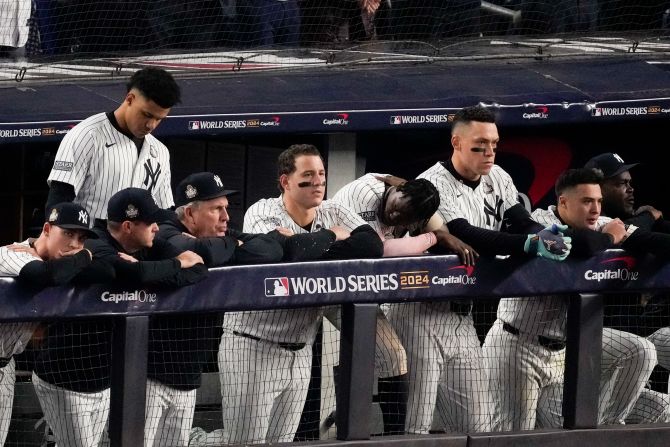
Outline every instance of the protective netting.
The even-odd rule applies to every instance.
[[[157,65],[184,72],[223,73],[243,70],[282,69],[339,64],[438,60],[442,58],[497,57],[512,58],[537,53],[558,55],[587,53],[666,52],[667,4],[661,0],[629,1],[565,0],[556,1],[520,0],[194,0],[83,1],[5,0],[0,2],[0,79],[13,80],[21,67],[26,68],[25,78],[38,74],[54,77],[108,77],[130,66]]]

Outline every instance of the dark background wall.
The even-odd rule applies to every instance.
[[[665,180],[665,121],[644,120],[623,123],[585,124],[499,128],[501,139],[497,160],[513,177],[519,190],[529,195],[533,206],[546,206],[554,201],[552,186],[557,174],[565,168],[580,166],[593,155],[607,151],[617,152],[628,162],[643,162],[632,171],[639,204],[651,203],[661,210],[670,210],[670,201]],[[190,173],[207,169],[220,174],[226,187],[240,190],[241,194],[231,197],[231,218],[233,226],[240,227],[245,209],[260,198],[277,196],[275,162],[279,152],[294,143],[312,143],[325,151],[327,134],[297,135],[278,135],[273,136],[199,139],[164,139],[171,152],[173,186]],[[39,227],[43,218],[41,213],[47,194],[46,180],[58,146],[54,143],[42,144],[17,144],[0,146],[3,154],[0,179],[0,199],[3,203],[0,224],[0,241],[14,241],[29,234],[31,228]],[[449,129],[375,132],[362,132],[357,135],[358,153],[367,159],[366,171],[390,173],[411,179],[437,161],[447,159],[450,154]]]

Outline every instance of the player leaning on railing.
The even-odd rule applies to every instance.
[[[92,253],[84,247],[84,241],[89,237],[98,237],[89,229],[90,219],[88,212],[81,207],[71,203],[61,203],[47,208],[48,217],[38,238],[33,239],[0,248],[0,276],[16,277],[19,283],[32,289],[66,284],[70,282],[99,282],[113,280],[114,272],[110,265],[98,260],[93,261]],[[38,323],[2,323],[0,327],[1,346],[0,353],[0,446],[4,444],[11,417],[15,377],[15,366],[13,356],[22,352],[30,339]]]

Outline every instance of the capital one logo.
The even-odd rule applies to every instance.
[[[589,281],[595,281],[599,282],[605,280],[637,281],[639,277],[639,272],[635,271],[636,259],[629,256],[622,256],[603,260],[598,264],[606,265],[606,269],[602,271],[595,271],[591,269],[587,270],[584,275],[584,278]],[[616,268],[616,264],[623,265],[620,267]]]
[[[273,278],[265,278],[265,297],[282,297],[289,296],[290,292],[289,281],[287,277],[277,277]]]
[[[453,271],[450,275],[442,277],[435,276],[431,279],[433,284],[445,286],[453,284],[470,285],[476,284],[476,279],[473,275],[475,267],[470,265],[459,265],[447,269],[447,272]]]

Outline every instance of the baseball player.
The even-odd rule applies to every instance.
[[[569,253],[570,241],[548,230],[530,219],[528,213],[518,201],[517,191],[509,175],[494,163],[496,147],[499,139],[493,114],[482,107],[468,107],[457,112],[453,123],[451,141],[453,152],[450,161],[438,163],[419,176],[433,182],[440,194],[440,204],[438,212],[452,234],[472,246],[481,254],[532,254],[558,260],[564,259]],[[437,303],[412,303],[392,304],[387,315],[401,339],[408,355],[409,389],[406,429],[407,433],[422,434],[429,432],[436,404],[441,421],[448,430],[462,432],[491,431],[495,426],[493,401],[479,343],[470,311],[472,303],[452,301]],[[519,234],[499,232],[505,219],[507,231]]]
[[[662,233],[670,233],[670,222],[663,218],[663,213],[652,206],[647,205],[636,208],[632,176],[630,172],[638,163],[627,164],[617,153],[602,153],[592,158],[584,166],[588,168],[599,169],[603,174],[604,178],[601,184],[602,198],[602,215],[612,218],[619,218],[627,224]],[[608,326],[617,327],[629,327],[639,335],[649,335],[648,339],[655,345],[659,364],[666,369],[670,368],[670,329],[662,327],[654,332],[654,327],[659,327],[658,323],[647,318],[632,327],[628,318],[623,325],[619,316],[625,311],[627,315],[631,311],[630,294],[622,296],[609,296],[608,304],[605,308],[605,321]],[[651,423],[663,420],[667,415],[667,396],[645,388],[625,422]],[[662,302],[667,297],[654,295],[645,298],[643,315],[648,313],[647,309],[658,307],[659,297]],[[652,247],[662,246],[662,242],[655,242]],[[640,296],[636,301],[638,303],[642,301]]]
[[[170,208],[173,204],[171,188],[170,159],[168,149],[150,134],[169,113],[171,108],[180,101],[180,89],[170,74],[161,69],[145,68],[135,73],[127,85],[127,93],[122,103],[115,111],[93,115],[71,129],[60,144],[48,181],[50,187],[47,205],[67,201],[73,201],[89,210],[95,219],[107,219],[106,208],[111,196],[122,188],[139,187],[149,190],[160,208]]]
[[[458,252],[465,264],[473,264],[477,253],[470,247],[449,235],[440,218],[435,214],[439,204],[439,193],[429,181],[422,179],[406,181],[390,175],[369,173],[346,185],[333,196],[332,200],[342,204],[353,210],[372,226],[384,243],[384,256],[405,256],[422,254],[438,243]],[[404,434],[407,393],[407,378],[406,353],[394,330],[380,310],[377,320],[377,331],[375,355],[375,372],[378,379],[379,403],[383,414],[384,434]],[[339,319],[339,311],[335,319]]]
[[[224,440],[229,443],[289,442],[293,440],[304,406],[309,382],[312,359],[312,347],[323,313],[321,308],[225,313],[223,331],[219,352],[219,366],[221,381]],[[244,232],[265,233],[277,230],[304,245],[305,258],[338,259],[351,258],[380,257],[383,252],[382,242],[372,228],[354,212],[335,202],[323,200],[326,182],[325,170],[318,150],[313,145],[293,145],[280,155],[278,161],[278,181],[282,193],[279,197],[259,200],[247,210],[244,220]],[[267,294],[273,296],[275,288],[273,283]]]
[[[61,203],[49,208],[47,219],[38,238],[29,240],[0,248],[0,276],[15,276],[19,282],[39,287],[62,285],[74,280],[82,282],[111,279],[114,275],[110,268],[97,270],[98,266],[92,264],[91,252],[83,248],[86,238],[95,236],[89,228],[90,218],[87,211],[77,205],[69,203]],[[4,445],[10,421],[14,391],[15,376],[13,355],[21,353],[30,339],[37,323],[2,323],[0,327],[0,398],[0,445]],[[95,272],[102,272],[99,277]]]
[[[518,431],[546,427],[562,427],[562,398],[565,356],[565,328],[567,313],[567,302],[564,296],[503,298],[498,307],[497,320],[487,335],[483,350],[492,384],[492,390],[499,408],[501,429]],[[567,225],[571,229],[562,228],[572,238],[572,253],[583,256],[592,256],[595,252],[620,244],[626,248],[635,248],[640,242],[642,233],[634,234],[635,228],[627,230],[622,221],[600,216],[600,174],[590,168],[564,171],[556,182],[557,205],[546,210],[538,209],[532,213],[533,219],[545,225]],[[600,424],[625,423],[656,362],[656,356],[652,345],[646,339],[621,331],[604,327],[599,418]]]
[[[74,326],[60,328],[48,337],[52,360],[33,374],[33,381],[47,420],[59,445],[97,447],[102,437],[109,411],[109,392],[111,368],[111,333],[109,320],[93,319]],[[197,282],[205,276],[206,270],[199,256],[191,252],[178,250],[164,240],[155,238],[158,228],[156,221],[169,214],[157,207],[150,193],[142,188],[125,188],[111,197],[107,210],[109,217],[106,229],[97,228],[98,239],[88,241],[86,246],[93,254],[94,259],[100,259],[114,266],[117,280],[134,288],[149,285],[176,287]],[[189,408],[190,400],[195,399],[195,392],[163,387],[160,380],[172,380],[171,369],[176,366],[162,358],[161,354],[168,355],[174,346],[168,341],[150,336],[157,333],[170,337],[165,331],[156,331],[155,327],[179,328],[178,321],[166,323],[165,319],[177,317],[158,317],[151,320],[150,329],[147,392],[147,427],[154,414],[149,411],[162,406],[152,405],[154,397],[166,405]],[[172,431],[166,445],[186,445],[190,426],[189,414],[173,416],[174,426],[181,428],[185,425],[186,441],[182,442],[182,431]],[[145,437],[145,445],[153,445],[153,440]],[[90,338],[86,343],[80,343],[83,336]],[[182,415],[187,421],[175,420]]]

